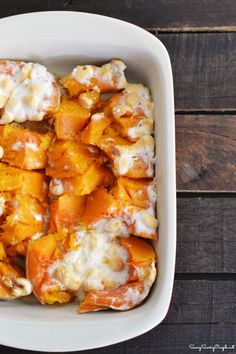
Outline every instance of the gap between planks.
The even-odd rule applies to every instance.
[[[177,198],[236,198],[236,190],[234,191],[227,191],[221,190],[223,191],[216,190],[218,191],[210,190],[185,190],[177,189]]]
[[[227,108],[225,109],[208,109],[210,110],[204,109],[176,109],[175,112],[176,115],[187,115],[185,114],[192,115],[216,115],[214,114],[221,115],[226,115],[229,113],[233,115],[236,115],[236,111],[235,109]]]
[[[191,280],[198,280],[217,281],[236,281],[236,273],[175,273],[175,281],[177,281],[184,280],[182,281]]]
[[[236,32],[236,26],[221,26],[209,27],[205,26],[199,27],[193,27],[185,26],[183,27],[173,27],[167,28],[169,27],[164,28],[160,27],[145,27],[144,29],[148,31],[153,34],[163,33],[167,34],[178,33],[224,33],[222,32],[232,33]]]

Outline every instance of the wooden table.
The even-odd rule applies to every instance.
[[[236,0],[90,0],[85,1],[67,0],[19,0],[1,0],[0,5],[0,17],[21,13],[46,10],[71,10],[97,13],[127,20],[147,29],[161,40],[167,48],[171,57],[174,75],[176,115],[178,209],[178,239],[176,273],[173,297],[169,312],[162,324],[142,336],[126,342],[109,347],[84,352],[89,353],[134,354],[138,353],[153,354],[163,353],[174,354],[199,353],[189,348],[189,344],[202,345],[235,345],[235,350],[228,349],[223,353],[236,353],[236,181]],[[24,351],[0,346],[1,354],[23,353]],[[212,353],[212,350],[204,350],[203,353]],[[216,353],[223,352],[217,349]]]

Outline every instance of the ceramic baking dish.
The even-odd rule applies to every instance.
[[[120,58],[125,62],[128,68],[126,72],[128,79],[146,84],[151,90],[155,106],[155,131],[157,148],[156,173],[158,196],[159,241],[155,245],[158,256],[158,278],[147,300],[142,306],[126,312],[105,311],[80,315],[76,314],[76,304],[49,306],[43,306],[39,304],[32,298],[10,302],[0,302],[0,344],[31,350],[59,352],[89,349],[109,345],[126,340],[144,333],[160,323],[166,315],[171,297],[173,283],[176,247],[176,197],[175,174],[175,144],[173,88],[171,66],[168,54],[162,43],[152,35],[140,28],[128,23],[111,18],[86,13],[66,12],[41,12],[14,16],[0,20],[0,32],[4,35],[0,37],[1,58],[36,61],[45,65],[53,72],[63,74],[69,71],[78,64],[101,64],[113,58]]]

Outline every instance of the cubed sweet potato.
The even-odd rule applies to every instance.
[[[97,143],[101,137],[104,131],[111,123],[111,119],[103,114],[104,113],[96,113],[98,114],[94,114],[91,118],[91,120],[87,127],[82,131],[81,135],[81,139],[83,143],[93,145],[97,145]]]
[[[0,241],[0,261],[4,260],[6,257],[6,255],[3,243]]]
[[[84,300],[80,304],[78,312],[81,313],[103,310],[110,308],[121,311],[128,310],[136,306],[147,296],[148,292],[145,287],[143,282],[133,282],[122,285],[115,289],[102,290],[96,291],[89,291],[85,296]]]
[[[46,208],[40,204],[36,199],[28,195],[17,194],[8,200],[6,204],[7,214],[6,222],[10,223],[14,223],[31,224],[43,224],[44,213]]]
[[[98,146],[106,153],[113,163],[112,167],[113,171],[116,176],[126,176],[132,178],[147,178],[153,176],[153,169],[154,147],[154,139],[150,136],[144,136],[135,143],[131,143],[131,142],[118,136],[109,137],[109,135],[103,135],[99,142]]]
[[[0,144],[3,149],[3,156],[1,160],[10,164],[10,165],[19,167],[19,168],[28,170],[41,169],[45,168],[46,164],[46,157],[47,150],[51,142],[53,137],[53,133],[49,132],[44,134],[33,131],[20,127],[16,124],[8,124],[0,127]]]
[[[73,297],[73,295],[62,290],[59,286],[57,282],[52,279],[48,273],[48,269],[53,262],[60,259],[60,255],[58,256],[57,250],[61,240],[66,237],[66,233],[62,232],[57,234],[50,234],[39,239],[34,241],[30,242],[28,247],[26,261],[26,267],[27,277],[31,282],[33,287],[33,291],[35,295],[42,304],[46,303],[51,304],[57,302],[61,303],[70,301]]]
[[[8,246],[12,246],[16,245],[25,240],[29,239],[34,235],[38,233],[42,233],[43,231],[43,225],[41,224],[34,224],[30,225],[18,223],[19,224],[13,223],[7,223],[2,226],[2,231],[0,234],[0,240],[4,245]]]
[[[0,192],[5,192],[10,191],[24,194],[28,194],[33,197],[43,202],[47,194],[47,187],[46,178],[44,174],[38,172],[30,171],[25,171],[18,168],[9,166],[3,163],[0,163]]]
[[[55,120],[55,131],[58,139],[66,140],[69,139],[75,139],[80,131],[82,130],[88,121],[90,116],[90,112],[88,109],[84,108],[77,102],[73,100],[65,99],[61,102],[59,110],[54,114]]]
[[[153,205],[155,201],[155,193],[154,186],[152,180],[146,179],[133,179],[125,177],[119,177],[117,180],[115,185],[112,190],[112,194],[118,199],[126,200],[128,204],[131,204],[142,208],[146,208],[150,205]]]
[[[28,195],[18,194],[14,195],[9,193],[5,193],[4,217],[4,221],[1,226],[0,235],[0,240],[6,247],[6,253],[11,256],[19,251],[20,254],[25,254],[25,250],[26,244],[23,244],[23,242],[27,242],[29,238],[30,238],[36,234],[43,233],[45,227],[44,216],[45,210],[45,206],[41,205],[36,199]],[[13,248],[9,250],[8,248],[14,246],[15,250]]]
[[[93,155],[87,148],[87,147],[79,142],[68,140],[70,141],[55,141],[49,149],[48,154],[48,166],[46,170],[46,174],[52,177],[61,178],[75,177],[76,175],[84,173],[93,160]]]
[[[81,218],[82,222],[87,225],[93,224],[103,217],[107,217],[112,215],[113,213],[116,214],[116,211],[119,205],[119,201],[115,200],[111,194],[109,194],[107,190],[103,188],[99,188],[88,196],[84,212]]]
[[[86,200],[86,196],[77,196],[69,194],[65,194],[52,203],[50,207],[50,228],[51,232],[56,232],[64,229],[68,229],[72,230],[75,226],[79,224],[81,216],[84,210]]]
[[[145,241],[137,237],[132,236],[130,237],[121,239],[120,241],[123,246],[127,249],[130,255],[130,261],[134,263],[135,264],[150,263],[154,261],[155,259],[155,253],[151,245]]]
[[[50,194],[55,195],[61,195],[65,193],[71,193],[78,196],[89,194],[99,187],[102,186],[107,186],[112,184],[114,177],[110,169],[104,166],[96,164],[97,163],[92,163],[88,168],[83,175],[79,175],[75,177],[70,178],[58,179],[52,179],[50,183]]]

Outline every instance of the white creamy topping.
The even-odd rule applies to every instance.
[[[122,311],[127,310],[141,303],[147,296],[153,283],[154,283],[156,276],[156,269],[154,261],[149,269],[148,275],[145,277],[144,282],[144,288],[142,292],[138,291],[139,290],[131,287],[130,288],[129,287],[124,295],[124,300],[126,304],[119,306],[109,306],[113,309]]]
[[[0,108],[4,107],[5,104],[9,98],[14,89],[25,79],[26,79],[27,75],[30,70],[32,64],[30,63],[22,63],[22,62],[17,64],[14,62],[6,60],[7,61],[4,61],[0,62]]]
[[[0,196],[0,216],[2,216],[4,212],[5,208],[5,201],[6,201],[4,197],[2,196]]]
[[[12,150],[17,151],[21,151],[19,150],[23,149],[24,146],[22,142],[18,141],[16,141],[12,146]]]
[[[138,290],[131,287],[130,289],[129,287],[124,295],[124,300],[126,304],[118,306],[111,305],[110,307],[115,310],[124,311],[129,309],[137,305],[143,301],[147,296],[149,292],[150,288],[146,287],[145,286],[143,292],[140,293]]]
[[[36,233],[32,236],[31,235],[31,240],[36,240],[42,237],[43,235],[43,233],[38,232]]]
[[[113,115],[116,117],[120,117],[126,113],[130,113],[132,114],[141,110],[145,117],[153,121],[153,105],[149,91],[146,87],[141,84],[127,84],[122,96],[120,98],[117,103],[113,108]]]
[[[156,219],[154,215],[154,212],[152,208],[149,208],[149,209],[136,212],[135,211],[133,216],[135,221],[135,230],[137,234],[143,234],[141,233],[149,234],[153,234],[155,231],[158,225],[158,221]]]
[[[116,147],[119,151],[119,155],[115,156],[114,159],[114,167],[118,175],[124,175],[133,167],[134,163],[134,156],[133,152],[129,147],[121,146],[120,147]]]
[[[114,218],[104,218],[100,220],[92,226],[92,230],[96,230],[96,232],[106,234],[109,239],[117,237],[128,236],[128,230],[126,225],[122,219],[118,217]]]
[[[19,278],[15,280],[14,288],[13,286],[12,290],[12,294],[15,298],[29,295],[32,291],[32,286],[29,280],[25,278]]]
[[[134,225],[135,233],[140,235],[141,234],[146,234],[150,235],[154,233],[155,233],[158,223],[157,219],[155,218],[155,214],[153,208],[151,207],[142,210],[127,206],[127,207],[123,208],[124,216],[125,220],[128,225]]]
[[[153,120],[149,119],[142,119],[137,125],[128,129],[128,137],[130,137],[132,139],[136,139],[141,137],[145,135],[150,135],[152,134],[153,126]],[[125,119],[130,119],[128,118],[122,118]]]
[[[131,145],[124,145],[116,146],[117,151],[118,149],[119,154],[114,157],[114,167],[118,175],[125,175],[133,166],[136,160],[139,159],[143,160],[144,164],[146,165],[147,171],[147,176],[152,176],[153,172],[153,168],[154,146],[154,139],[150,136],[145,136],[140,138],[137,142]]]
[[[39,148],[35,143],[31,142],[26,142],[25,145],[25,147],[32,150],[36,152],[37,151],[39,151]]]
[[[122,61],[118,60],[112,60],[111,62],[103,65],[104,66],[99,67],[92,65],[86,65],[80,66],[80,65],[73,69],[72,73],[72,77],[76,79],[80,83],[86,86],[91,86],[91,79],[94,78],[101,84],[108,85],[112,87],[114,86],[118,89],[123,89],[126,85],[126,79],[124,75],[124,71],[126,67]],[[93,89],[99,90],[98,86],[94,86]]]
[[[56,178],[53,178],[50,183],[49,188],[50,192],[55,195],[59,196],[59,195],[63,194],[64,190],[63,184],[61,180]]]
[[[96,113],[91,116],[91,120],[94,121],[99,121],[105,118],[105,115],[102,111],[101,113]]]
[[[108,238],[106,234],[101,233],[96,230],[81,230],[76,232],[78,237],[77,241],[79,245],[78,249],[67,253],[62,261],[58,261],[51,266],[48,271],[50,276],[58,280],[65,287],[76,292],[80,289],[91,290],[102,290],[108,287],[118,286],[125,283],[128,279],[129,275],[129,271],[127,263],[128,257],[127,251],[117,242]]]
[[[88,93],[86,92],[84,92],[80,94],[79,98],[79,102],[81,106],[87,109],[91,109],[94,105],[94,102],[92,98],[88,96]]]
[[[77,66],[77,67],[73,69],[72,74],[72,78],[73,76],[76,80],[82,84],[87,85],[89,86],[90,82],[90,80],[94,75],[94,69],[92,65],[85,65],[81,66]]]
[[[155,186],[154,181],[147,187],[147,192],[149,200],[151,204],[151,205],[155,205],[155,204],[157,200],[157,195]]]
[[[54,77],[50,74],[44,66],[37,64],[29,63],[30,69],[26,76],[22,81],[18,82],[10,93],[6,102],[2,116],[0,120],[0,124],[4,124],[9,123],[13,121],[19,122],[23,122],[27,120],[40,121],[42,120],[47,110],[50,106],[53,98],[56,94],[54,85],[55,83]]]
[[[40,214],[33,213],[33,215],[35,219],[37,222],[41,222],[43,219],[42,215]]]

